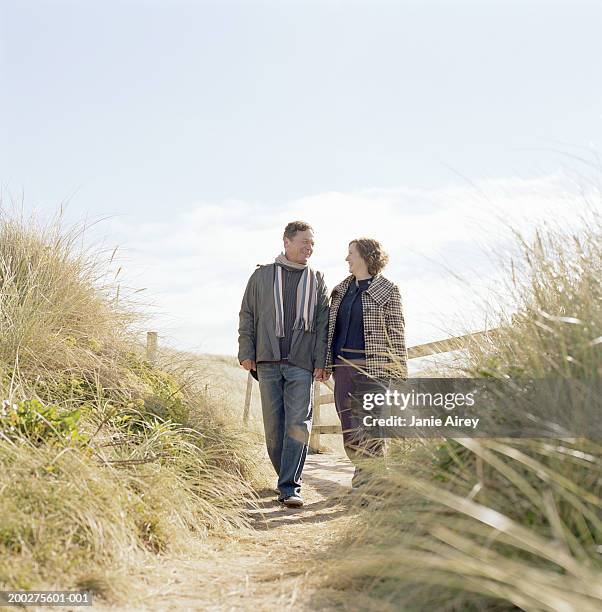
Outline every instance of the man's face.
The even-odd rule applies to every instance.
[[[291,239],[284,237],[284,243],[285,255],[290,261],[301,264],[305,264],[313,252],[314,242],[313,230],[309,229],[304,231],[298,231],[295,236]]]

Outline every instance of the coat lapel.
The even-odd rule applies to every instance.
[[[367,294],[379,305],[385,304],[389,299],[393,290],[393,283],[386,279],[379,273],[375,276],[365,292]]]
[[[332,292],[332,300],[333,304],[336,301],[338,305],[346,293],[348,288],[354,277],[353,275],[350,275],[335,287]]]

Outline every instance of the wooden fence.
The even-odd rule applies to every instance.
[[[320,435],[341,433],[341,425],[321,425],[320,420],[320,414],[321,406],[334,403],[334,383],[330,380],[325,383],[314,381],[313,406],[313,421],[309,445],[313,452],[320,452]],[[458,350],[466,347],[471,340],[494,335],[497,329],[478,332],[413,346],[408,348],[408,360],[431,355]],[[247,380],[243,418],[244,426],[248,424],[249,415],[254,379],[249,372]],[[327,386],[328,393],[321,393],[321,385]]]

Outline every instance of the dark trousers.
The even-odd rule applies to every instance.
[[[335,382],[335,406],[342,425],[344,449],[349,459],[356,468],[352,483],[354,487],[361,479],[361,469],[366,460],[384,456],[384,439],[374,437],[370,431],[363,423],[363,417],[369,413],[363,409],[362,396],[364,392],[383,392],[382,385],[378,382],[363,374],[356,367],[337,360],[333,370],[333,375]]]

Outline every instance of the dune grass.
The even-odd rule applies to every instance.
[[[252,497],[252,484],[256,471],[256,442],[240,429],[226,397],[212,393],[190,356],[171,351],[161,351],[157,365],[147,362],[139,338],[142,319],[131,296],[120,295],[115,283],[107,280],[110,261],[78,247],[83,229],[64,229],[58,221],[46,225],[4,213],[0,215],[0,400],[0,588],[88,588],[110,600],[133,596],[126,575],[145,564],[149,556],[185,549],[190,541],[213,531],[226,538],[231,530],[244,523],[243,503]]]
[[[316,604],[368,610],[572,610],[582,612],[602,609],[602,447],[598,440],[540,438],[536,439],[476,439],[393,441],[389,472],[382,474],[363,498],[371,501],[357,528],[334,551],[325,564],[327,586],[317,595]],[[470,346],[459,375],[473,377],[566,377],[578,379],[601,376],[602,367],[602,225],[600,215],[590,212],[585,229],[577,236],[560,229],[542,227],[531,242],[517,235],[522,256],[509,263],[507,291],[514,295],[515,313],[497,312],[502,332]]]

